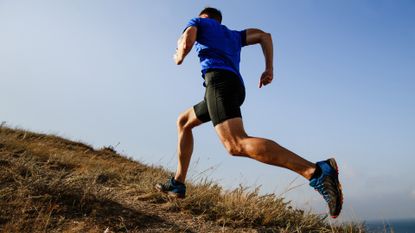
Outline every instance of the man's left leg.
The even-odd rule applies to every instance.
[[[157,183],[155,186],[156,189],[162,192],[166,193],[170,196],[178,198],[184,198],[186,193],[185,181],[191,158],[193,151],[193,135],[192,130],[193,128],[210,120],[205,100],[200,102],[200,103],[180,114],[177,121],[178,137],[178,164],[175,176],[168,179],[167,183]]]
[[[198,119],[195,113],[194,108],[190,108],[182,113],[179,117],[177,121],[178,139],[178,164],[176,172],[174,179],[184,184],[186,177],[190,161],[193,151],[193,143],[194,145],[192,129],[197,126],[203,123],[202,121]]]

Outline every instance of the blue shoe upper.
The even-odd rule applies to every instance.
[[[319,166],[321,169],[321,175],[317,178],[315,178],[311,179],[309,185],[318,191],[323,197],[327,202],[330,202],[330,196],[326,189],[324,182],[327,177],[328,176],[332,178],[337,184],[338,182],[338,175],[336,170],[326,161],[321,161],[316,163],[316,166]]]
[[[185,194],[186,190],[186,186],[183,184],[179,182],[178,182],[172,177],[168,182],[168,191],[181,194]]]
[[[319,161],[321,162],[317,162],[316,165],[320,167],[322,172],[322,175],[336,176],[335,177],[337,176],[337,171],[330,165],[328,161]]]

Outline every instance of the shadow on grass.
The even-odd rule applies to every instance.
[[[22,232],[37,231],[43,231],[72,228],[68,223],[75,222],[84,222],[84,229],[92,229],[97,227],[101,227],[109,228],[113,232],[133,232],[159,229],[161,231],[170,230],[182,232],[191,232],[166,219],[164,219],[157,215],[146,213],[146,210],[139,210],[134,207],[128,207],[111,200],[86,193],[82,189],[76,188],[51,187],[46,185],[41,185],[37,184],[30,187],[30,197],[29,199],[31,208],[22,211],[24,216],[0,216],[0,232],[3,224],[10,225],[15,229]],[[15,201],[15,205],[10,206],[9,210],[0,211],[4,214],[5,212],[17,214],[15,209],[22,205]],[[24,224],[12,221],[17,218],[25,219]]]

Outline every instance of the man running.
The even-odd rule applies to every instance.
[[[245,98],[245,86],[241,75],[239,71],[240,55],[241,48],[249,45],[260,44],[265,58],[265,69],[259,80],[259,88],[270,84],[273,79],[273,45],[271,35],[258,29],[248,29],[240,31],[231,30],[221,24],[222,18],[221,12],[214,8],[205,8],[200,12],[199,17],[190,20],[178,42],[178,46],[174,58],[176,64],[180,65],[195,43],[197,53],[200,59],[205,88],[204,100],[183,112],[179,117],[177,122],[178,130],[178,165],[176,174],[163,184],[156,184],[156,189],[178,198],[184,198],[186,190],[185,180],[193,150],[193,140],[192,129],[206,122],[212,121],[216,132],[229,154],[236,156],[244,156],[268,164],[286,168],[292,170],[310,181],[310,185],[320,193],[328,204],[330,214],[334,219],[340,214],[343,200],[341,186],[338,179],[338,170],[336,162],[333,158],[313,164],[271,140],[249,136],[244,129],[240,108]]]

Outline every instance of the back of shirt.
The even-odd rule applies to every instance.
[[[196,47],[196,51],[199,57],[203,76],[208,69],[223,69],[231,71],[238,75],[242,79],[239,69],[241,47],[246,46],[246,30],[240,31],[231,30],[214,19],[206,18],[192,18],[186,27],[194,26],[197,27],[197,35],[195,47]]]

